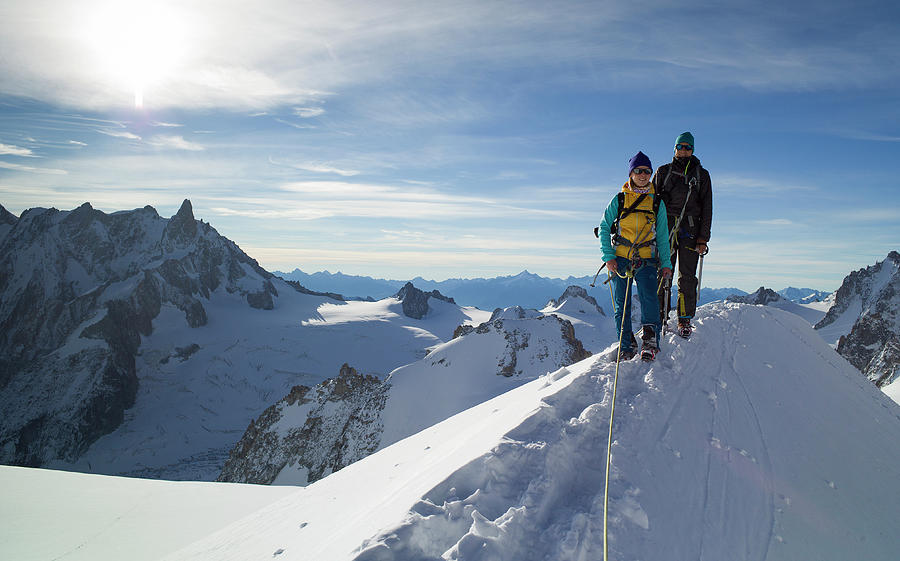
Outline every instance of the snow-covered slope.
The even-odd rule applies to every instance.
[[[135,406],[127,412],[125,422],[115,432],[99,439],[76,463],[53,462],[49,466],[90,472],[180,479],[213,480],[219,475],[231,450],[241,437],[250,422],[296,385],[314,386],[338,374],[342,363],[352,362],[365,372],[384,378],[395,368],[424,357],[426,349],[450,340],[457,325],[485,318],[487,313],[438,301],[429,301],[430,315],[419,321],[403,315],[402,302],[392,297],[378,302],[341,302],[300,294],[272,279],[279,292],[274,310],[250,310],[221,295],[212,297],[208,305],[210,324],[194,329],[162,313],[152,334],[144,339],[138,358],[138,375],[141,381]],[[189,344],[197,350],[183,359],[177,352]]]
[[[777,292],[785,299],[801,304],[806,303],[812,303],[821,301],[828,297],[831,293],[809,288],[802,288],[788,287]]]
[[[895,382],[898,378],[900,362],[900,253],[891,252],[884,261],[854,272],[847,276],[835,295],[834,304],[823,319],[816,325],[817,331],[829,342],[836,346],[838,352],[880,388]]]
[[[801,317],[811,324],[815,324],[824,317],[825,313],[819,306],[799,304],[788,299],[770,289],[761,286],[756,292],[748,295],[740,296],[730,296],[725,299],[729,302],[740,303],[774,307],[780,309],[793,313]]]
[[[0,488],[3,498],[0,504],[0,559],[7,561],[46,561],[50,560],[119,561],[154,560],[191,543],[201,536],[240,520],[250,512],[274,503],[293,492],[290,488],[232,484],[220,485],[207,482],[177,482],[85,474],[42,469],[0,466]]]
[[[900,513],[900,441],[900,408],[867,382],[798,316],[765,307],[720,303],[700,308],[695,335],[688,341],[669,336],[656,363],[627,362],[620,366],[611,475],[609,533],[611,559],[889,560],[895,557],[900,541],[894,524]],[[581,560],[602,558],[603,471],[614,365],[599,355],[534,380],[401,441],[210,534],[203,528],[182,528],[177,544],[191,531],[199,541],[166,556],[166,560],[326,559],[387,560]],[[135,504],[153,504],[159,511],[98,502],[81,507],[60,485],[52,489],[54,505],[45,500],[21,503],[18,516],[41,517],[44,525],[27,527],[0,543],[0,556],[25,560],[48,557],[28,554],[31,542],[60,540],[54,551],[71,552],[67,559],[123,559],[122,552],[107,556],[103,547],[111,519],[120,539],[143,540],[148,528],[157,528],[160,538],[146,548],[127,551],[128,560],[156,559],[174,549],[164,536],[172,523],[167,513],[182,508],[182,500],[204,500],[173,497],[167,505],[147,496]],[[85,532],[77,538],[62,531],[78,509]],[[32,484],[27,491],[41,497],[45,486]],[[0,469],[0,481],[8,485],[8,473]]]
[[[581,287],[577,286],[569,286],[559,298],[550,301],[540,313],[547,314],[552,314],[571,322],[575,329],[576,336],[590,352],[595,353],[608,346],[611,341],[618,340],[612,310],[608,316],[603,310],[602,306]],[[607,300],[607,306],[611,308],[611,301]]]
[[[232,453],[219,480],[253,483],[306,484],[361,459],[375,451],[551,371],[581,360],[590,355],[575,336],[575,330],[569,321],[534,311],[510,308],[495,311],[490,320],[476,327],[464,326],[457,329],[453,341],[437,346],[424,359],[397,369],[383,382],[374,377],[363,375],[345,364],[338,377],[312,388],[299,386],[252,423]]]

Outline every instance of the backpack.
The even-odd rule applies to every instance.
[[[622,245],[633,247],[636,251],[643,247],[652,246],[652,253],[656,255],[656,237],[655,232],[656,216],[658,211],[661,198],[658,193],[653,195],[652,207],[652,211],[638,208],[649,193],[641,194],[630,207],[625,208],[625,192],[619,192],[617,196],[618,198],[618,214],[610,229],[611,240],[614,247]],[[646,241],[636,245],[630,240],[619,235],[619,224],[622,219],[632,213],[641,213],[650,214],[651,234],[650,238]]]

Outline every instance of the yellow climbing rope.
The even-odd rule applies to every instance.
[[[613,434],[613,422],[617,387],[617,383],[624,329],[624,321],[630,321],[630,317],[626,319],[624,311],[629,302],[629,294],[632,282],[633,271],[630,267],[624,276],[615,271],[619,277],[627,279],[622,321],[620,329],[619,345],[613,382],[612,396],[610,408],[609,429],[608,442],[606,456],[604,498],[603,529],[603,561],[608,561],[608,513],[609,491],[609,481],[611,449]],[[612,288],[610,287],[611,296],[612,294]]]

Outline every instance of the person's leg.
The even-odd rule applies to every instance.
[[[661,323],[667,320],[668,312],[670,308],[671,292],[671,279],[660,285],[661,278],[658,273],[658,282],[657,286],[659,287],[658,300],[659,314]],[[677,247],[671,252],[672,270],[675,271],[678,264],[678,252]],[[667,285],[669,289],[666,289]]]
[[[631,307],[630,303],[631,297],[630,291],[628,287],[632,280],[630,276],[623,278],[613,272],[613,278],[615,302],[615,312],[616,334],[621,334],[622,350],[631,349],[632,339],[633,336],[631,322]],[[617,261],[619,272],[624,274],[630,265],[629,260],[618,256]],[[628,297],[626,300],[626,292],[629,292]]]
[[[699,254],[693,249],[694,245],[693,241],[686,243],[682,243],[678,250],[679,271],[678,282],[679,291],[678,304],[678,314],[679,318],[691,318],[695,315],[697,302],[697,288],[698,280],[696,276],[696,272],[699,259]]]
[[[654,337],[654,341],[658,347],[661,325],[660,316],[655,313],[655,305],[658,301],[656,295],[657,268],[652,261],[635,273],[635,277],[641,305],[641,322],[643,327],[648,327],[653,330]]]

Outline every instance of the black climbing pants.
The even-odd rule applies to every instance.
[[[695,315],[698,299],[697,289],[698,281],[696,274],[699,260],[699,254],[695,249],[697,241],[687,238],[677,240],[675,249],[672,253],[673,268],[677,268],[678,274],[677,280],[678,292],[678,299],[675,308],[679,318],[691,318]],[[665,320],[667,307],[665,301],[666,297],[665,290],[659,292],[660,316]]]

